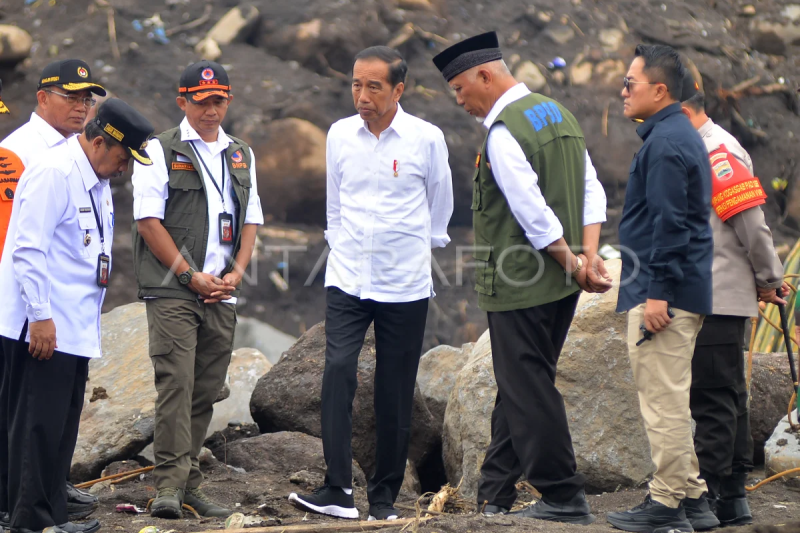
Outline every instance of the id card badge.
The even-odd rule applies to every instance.
[[[226,213],[220,213],[219,218],[219,228],[220,244],[234,244],[233,233],[233,215]]]
[[[109,284],[110,272],[110,257],[104,253],[98,254],[97,277],[97,283],[99,287],[103,288],[107,288]]]

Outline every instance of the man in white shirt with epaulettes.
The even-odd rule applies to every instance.
[[[397,519],[398,513],[393,506],[402,483],[408,454],[413,397],[426,320],[429,299],[434,296],[431,273],[431,248],[445,246],[450,240],[446,229],[453,210],[452,181],[445,138],[438,127],[406,113],[399,104],[408,67],[400,54],[387,47],[371,47],[358,54],[354,62],[352,92],[358,114],[335,123],[327,134],[327,195],[328,227],[325,235],[331,248],[327,266],[326,361],[322,387],[322,437],[327,470],[324,486],[308,495],[291,494],[289,498],[300,509],[345,518],[358,518],[352,495],[352,404],[356,390],[358,359],[368,327],[374,320],[376,341],[375,408],[377,436],[375,471],[368,484],[369,520]]]

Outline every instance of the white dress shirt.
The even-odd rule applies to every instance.
[[[26,169],[42,157],[45,151],[65,142],[67,139],[37,114],[33,113],[29,121],[20,127],[0,142],[0,147],[5,148],[13,152],[19,157]]]
[[[523,83],[519,83],[501,96],[492,108],[483,123],[490,131],[487,144],[488,158],[492,166],[492,173],[499,187],[505,196],[514,215],[534,248],[540,250],[563,237],[563,228],[559,220],[546,202],[538,185],[538,176],[529,163],[521,147],[504,124],[492,126],[497,117],[506,106],[532,93]],[[585,226],[606,221],[606,196],[587,151],[585,159],[585,189],[583,222]]]
[[[370,132],[366,123],[357,115],[336,122],[328,132],[327,142],[327,229],[325,236],[331,249],[327,262],[325,286],[334,286],[353,296],[383,302],[409,302],[433,296],[431,270],[431,247],[445,247],[450,240],[447,228],[453,209],[452,177],[448,162],[448,153],[443,134],[436,126],[404,112],[399,104],[391,126],[378,138]]]
[[[209,227],[207,248],[202,272],[216,276],[220,276],[228,264],[234,249],[234,244],[220,244],[218,217],[223,212],[234,214],[233,188],[227,166],[223,169],[224,155],[232,141],[220,126],[217,141],[206,144],[185,118],[180,124],[181,140],[192,143],[196,150],[196,154],[202,161],[198,170],[203,178],[207,200]],[[135,162],[132,180],[134,191],[134,219],[157,218],[163,220],[169,192],[169,176],[162,146],[156,137],[149,141],[147,152],[154,163],[150,166],[145,166]],[[263,224],[264,220],[257,186],[255,158],[251,148],[251,162],[250,168],[251,186],[249,201],[245,215],[245,224]],[[224,171],[224,203],[216,187],[222,188]],[[177,161],[190,162],[187,157],[178,154]],[[226,303],[235,304],[237,299],[231,297]]]
[[[57,351],[78,356],[94,358],[101,356],[100,337],[100,314],[106,290],[97,286],[97,259],[102,250],[100,234],[90,198],[92,193],[103,228],[106,254],[110,256],[113,239],[114,217],[111,191],[107,181],[99,181],[76,136],[65,142],[51,149],[46,158],[41,158],[25,171],[24,179],[19,182],[9,228],[9,236],[0,266],[0,291],[6,296],[0,310],[0,335],[15,340],[19,338],[26,320],[32,322],[53,319],[56,329]],[[85,239],[87,232],[91,240],[87,247]]]

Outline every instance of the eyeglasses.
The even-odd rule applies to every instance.
[[[624,77],[623,80],[623,85],[624,89],[630,91],[630,86],[634,84],[646,84],[653,85],[661,83],[662,82],[652,82],[638,81],[634,81],[628,78],[629,77]]]
[[[90,108],[95,106],[97,102],[94,98],[88,97],[80,97],[74,94],[65,94],[58,92],[50,90],[43,90],[50,94],[54,94],[62,97],[66,99],[69,105],[73,106],[81,102],[85,107]]]

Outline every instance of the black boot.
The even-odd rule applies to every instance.
[[[607,513],[607,521],[613,526],[622,530],[637,533],[665,533],[669,532],[686,533],[693,533],[693,528],[686,515],[682,505],[677,508],[671,508],[656,501],[648,494],[644,502],[629,511]]]
[[[508,513],[509,516],[513,516],[568,523],[582,525],[588,525],[594,522],[596,518],[591,512],[590,508],[585,496],[585,492],[582,490],[571,499],[565,502],[556,502],[549,499],[545,496],[538,502],[521,510]]]
[[[712,511],[705,496],[695,499],[689,498],[685,498],[682,503],[688,520],[696,531],[702,531],[712,529],[719,526],[720,522]]]
[[[720,487],[720,494],[716,504],[716,514],[722,526],[739,526],[753,523],[753,519],[746,496],[746,492],[747,472],[735,473],[722,479]]]

